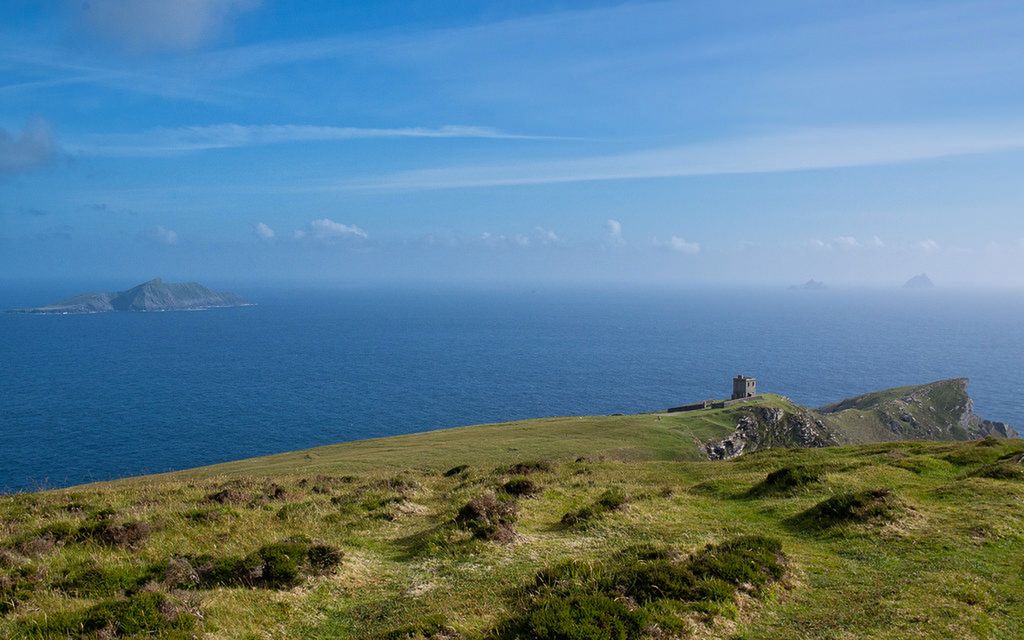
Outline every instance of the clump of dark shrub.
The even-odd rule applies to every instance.
[[[104,519],[91,519],[81,524],[73,522],[55,522],[38,529],[35,533],[21,538],[14,544],[18,551],[27,555],[39,555],[49,551],[59,544],[78,542],[93,542],[107,546],[123,548],[136,548],[151,535],[151,526],[144,522],[130,521],[119,523]]]
[[[194,629],[197,623],[197,618],[193,606],[182,598],[154,591],[143,591],[125,598],[104,601],[88,609],[82,614],[81,629],[87,633],[91,632],[105,638],[135,636],[150,636],[175,631],[186,631]]]
[[[343,558],[342,551],[330,545],[314,543],[309,546],[307,553],[307,561],[313,573],[319,574],[328,573],[340,565]]]
[[[534,461],[520,462],[512,465],[507,472],[513,475],[526,475],[537,472],[548,472],[553,470],[553,465],[550,461],[542,460]]]
[[[1024,465],[1019,462],[1001,461],[980,468],[968,475],[983,478],[1003,480],[1019,480],[1024,479]]]
[[[421,485],[414,479],[401,476],[396,476],[384,480],[380,482],[380,486],[388,490],[403,493],[417,489]]]
[[[741,587],[755,595],[767,585],[781,579],[785,573],[785,563],[780,542],[761,536],[745,536],[715,545],[708,545],[681,561],[673,557],[671,550],[657,548],[637,549],[634,562],[624,561],[607,583],[614,592],[621,593],[640,603],[649,603],[664,599],[692,602],[727,602],[732,600],[737,589]]]
[[[315,479],[315,483],[312,488],[312,493],[323,494],[331,494],[333,490],[345,484],[349,484],[354,481],[354,476],[346,476],[340,477],[325,475],[318,475]]]
[[[785,466],[770,473],[763,480],[748,491],[748,496],[753,497],[790,494],[811,484],[819,482],[822,476],[822,470],[817,467],[802,465]]]
[[[359,504],[362,509],[371,513],[380,511],[390,505],[402,502],[405,498],[401,493],[373,493],[363,497]]]
[[[779,541],[759,536],[748,536],[705,547],[686,558],[671,548],[644,545],[625,550],[606,562],[597,564],[571,561],[540,572],[529,590],[521,612],[498,626],[493,635],[500,639],[526,638],[623,640],[643,637],[653,627],[672,634],[683,629],[683,617],[692,612],[707,614],[734,612],[736,594],[741,590],[758,597],[768,585],[783,579],[786,568],[786,560]]]
[[[70,569],[56,586],[62,591],[77,597],[109,596],[138,589],[150,581],[161,577],[159,567],[105,567],[93,561]]]
[[[451,468],[444,472],[443,477],[452,477],[457,475],[461,475],[467,472],[470,466],[466,464],[462,464]]]
[[[642,610],[632,610],[624,603],[600,593],[580,593],[566,596],[550,595],[537,598],[524,613],[505,622],[496,629],[494,636],[501,639],[517,639],[521,638],[563,640],[627,640],[640,637],[646,624],[646,617]]]
[[[205,498],[206,501],[213,502],[224,505],[241,504],[249,501],[248,495],[236,489],[228,487],[209,494]]]
[[[71,500],[61,506],[62,510],[68,513],[83,513],[89,509],[89,505],[80,501],[75,500]]]
[[[575,526],[587,523],[594,520],[607,512],[619,510],[624,507],[627,501],[627,495],[616,489],[610,489],[605,492],[593,503],[584,507],[577,511],[567,513],[561,518],[561,523],[566,526]]]
[[[518,510],[515,502],[508,500],[501,500],[492,494],[485,494],[472,500],[461,508],[455,518],[455,523],[461,528],[472,533],[475,538],[503,543],[512,541],[515,537],[514,525],[518,517]]]
[[[71,638],[83,637],[105,639],[128,637],[192,637],[198,625],[200,607],[186,594],[144,590],[126,597],[104,600],[81,612],[53,613],[41,618],[27,620],[18,624],[22,637]]]
[[[50,551],[57,545],[73,541],[78,529],[77,523],[69,522],[54,522],[40,528],[32,534],[20,536],[14,543],[14,547],[19,553],[29,556],[36,556],[44,554]]]
[[[4,615],[15,609],[19,603],[27,599],[46,575],[43,571],[26,564],[17,564],[13,558],[10,562],[11,566],[0,569],[0,615]]]
[[[200,582],[200,577],[197,571],[188,557],[180,556],[174,556],[167,561],[163,568],[161,579],[163,583],[172,587],[183,588],[191,588],[197,586]]]
[[[90,514],[90,519],[99,521],[110,520],[114,519],[118,515],[116,510],[109,508],[101,508]]]
[[[182,513],[182,517],[190,521],[198,523],[206,523],[218,521],[225,517],[235,515],[235,512],[228,508],[224,507],[212,507],[214,508],[191,509]]]
[[[129,521],[121,523],[115,523],[107,520],[84,523],[77,533],[76,539],[83,541],[89,540],[103,545],[122,548],[136,548],[148,539],[151,533],[151,526],[145,522],[135,521]]]
[[[856,492],[847,492],[830,497],[793,518],[793,523],[805,529],[822,530],[847,524],[857,524],[887,522],[895,521],[903,509],[901,503],[890,489],[876,489]]]
[[[283,500],[287,498],[288,494],[287,490],[282,486],[275,483],[270,483],[264,490],[263,496],[269,500]]]
[[[691,569],[697,576],[707,579],[720,579],[734,586],[746,585],[756,592],[768,584],[781,579],[785,573],[784,555],[780,541],[762,536],[744,536],[716,545],[709,545],[690,556],[688,563]]]
[[[194,558],[175,558],[169,561],[165,569],[165,581],[172,586],[186,588],[192,587],[237,586],[282,589],[290,588],[300,583],[305,576],[329,572],[339,565],[343,556],[341,551],[331,546],[312,542],[304,538],[295,538],[266,545],[243,557],[223,557],[201,556]]]
[[[536,483],[526,478],[513,478],[501,486],[502,490],[506,493],[512,496],[523,497],[529,497],[540,493],[541,487]]]

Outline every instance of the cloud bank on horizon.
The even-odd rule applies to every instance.
[[[1024,164],[1024,40],[1024,6],[1001,2],[807,3],[571,3],[562,9],[492,2],[456,7],[435,3],[381,3],[360,10],[342,3],[317,7],[271,0],[97,0],[69,1],[62,5],[14,3],[0,9],[0,267],[12,277],[103,277],[129,269],[206,277],[341,281],[464,280],[789,284],[813,278],[852,284],[897,283],[923,270],[946,282],[1024,286],[1024,193],[1017,184]]]

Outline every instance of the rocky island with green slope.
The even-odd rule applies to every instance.
[[[804,638],[1011,638],[1024,636],[1024,511],[1024,444],[1009,427],[974,417],[964,380],[953,380],[865,395],[813,411],[768,393],[715,408],[630,415],[546,418],[360,441],[165,474],[0,498],[0,637],[23,638],[615,638],[725,638],[749,640]],[[714,447],[742,432],[742,448],[728,460],[712,460]]]
[[[100,313],[118,311],[132,311],[136,312],[186,310],[202,310],[227,307],[251,306],[251,304],[236,294],[224,292],[215,292],[198,283],[165,283],[159,278],[155,278],[125,291],[83,294],[77,295],[58,303],[37,307],[11,310],[20,313],[49,314],[67,314]]]

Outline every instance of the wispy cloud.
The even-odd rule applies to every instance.
[[[0,127],[0,175],[24,172],[39,168],[50,163],[54,157],[56,147],[50,127],[44,120],[38,119],[29,122],[19,134],[12,134]]]
[[[535,232],[539,240],[542,244],[554,244],[560,242],[559,236],[552,230],[537,226],[535,228]]]
[[[661,244],[672,251],[688,255],[694,255],[700,253],[701,247],[699,243],[687,241],[685,238],[673,235],[668,241]]]
[[[272,240],[276,234],[274,230],[266,224],[261,221],[254,226],[254,231],[258,237],[264,240]]]
[[[87,2],[75,2],[77,23],[82,27],[96,34],[133,50],[144,51],[165,49],[170,50],[192,49],[204,43],[221,31],[233,17],[260,5],[258,0],[91,0]]]
[[[314,219],[309,225],[309,230],[302,229],[295,231],[294,236],[297,240],[309,237],[322,242],[329,243],[342,239],[368,239],[368,233],[357,225],[340,223],[328,218]]]
[[[608,219],[606,222],[609,238],[615,243],[623,243],[622,229],[622,225],[620,221],[615,219]]]
[[[178,235],[175,231],[159,225],[153,230],[153,237],[159,242],[166,245],[173,245],[177,243]]]
[[[113,134],[84,136],[76,140],[70,140],[65,146],[66,151],[75,155],[96,156],[163,156],[218,149],[301,142],[317,142],[380,138],[475,138],[498,139],[541,139],[545,137],[509,133],[488,127],[455,125],[436,127],[373,128],[307,125],[242,125],[229,123],[215,125],[157,129],[137,134]]]
[[[326,185],[311,186],[311,190],[444,189],[736,174],[775,173],[896,164],[965,155],[1024,149],[1024,122],[978,125],[969,124],[844,127],[800,130],[752,137],[720,140],[707,143],[562,160],[483,166],[461,166],[414,170]]]

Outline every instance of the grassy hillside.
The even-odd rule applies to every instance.
[[[701,443],[726,436],[732,432],[741,416],[756,406],[798,411],[799,407],[782,396],[767,394],[726,408],[686,413],[657,413],[626,415],[557,417],[447,429],[394,437],[362,440],[188,470],[171,475],[179,477],[206,477],[212,475],[272,475],[301,468],[308,472],[344,474],[371,472],[389,466],[426,471],[442,471],[456,464],[507,464],[536,457],[553,458],[596,455],[619,460],[700,460],[705,458]]]
[[[841,401],[818,410],[827,424],[846,442],[851,443],[920,439],[943,440],[966,440],[992,435],[1015,435],[1014,431],[999,423],[988,422],[973,414],[973,404],[967,392],[968,380],[959,378],[874,392]]]
[[[721,462],[702,460],[702,443],[728,435],[751,406],[794,410],[788,400],[772,396],[727,409],[693,413],[545,419],[359,442],[157,476],[41,493],[0,497],[0,637],[419,638],[630,637],[829,638],[987,638],[1024,636],[1024,515],[1019,508],[1024,496],[1024,441],[992,439],[953,443],[907,442],[818,449],[772,449]]]

